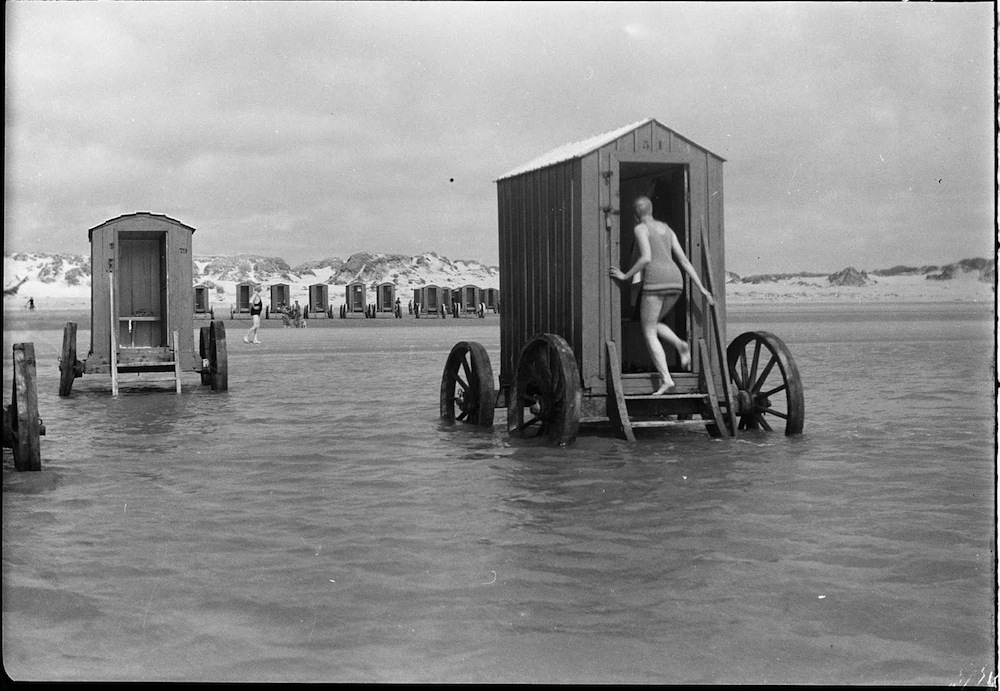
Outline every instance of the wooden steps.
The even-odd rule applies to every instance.
[[[181,393],[181,364],[179,358],[179,338],[177,330],[172,332],[173,348],[149,348],[145,349],[117,346],[115,331],[113,328],[111,337],[112,341],[111,355],[112,395],[117,396],[119,391],[120,374],[171,373],[171,377],[160,377],[142,380],[152,383],[173,382],[177,393]]]
[[[707,394],[701,393],[669,393],[660,395],[648,394],[626,394],[622,397],[627,401],[666,401],[689,400],[704,400]]]
[[[703,425],[711,436],[720,436],[731,431],[724,420],[715,390],[714,378],[711,371],[711,360],[704,339],[698,339],[702,366],[698,378],[697,391],[686,391],[657,395],[651,394],[627,394],[623,392],[622,378],[616,344],[610,340],[606,342],[607,352],[608,418],[619,436],[631,442],[635,442],[634,429],[663,428],[679,426]],[[701,419],[690,419],[693,414],[699,415]]]

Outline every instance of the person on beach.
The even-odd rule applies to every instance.
[[[715,300],[701,282],[675,234],[667,224],[653,218],[651,201],[645,196],[636,199],[633,208],[637,224],[633,229],[640,256],[626,273],[613,266],[609,271],[611,278],[625,282],[643,270],[644,275],[640,298],[640,319],[643,336],[654,365],[661,378],[661,386],[653,393],[660,396],[675,390],[675,384],[669,372],[665,352],[661,340],[667,342],[678,351],[682,370],[690,367],[690,346],[675,334],[671,328],[661,321],[670,311],[680,298],[683,288],[683,270],[712,305]]]
[[[253,320],[253,324],[242,340],[246,343],[251,343],[258,344],[262,343],[257,338],[257,333],[260,327],[260,316],[263,310],[263,305],[260,286],[255,286],[255,293],[251,301],[250,308],[250,313]]]

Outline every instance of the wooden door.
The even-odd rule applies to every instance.
[[[167,291],[165,271],[165,233],[130,233],[124,232],[119,234],[115,300],[117,304],[118,326],[118,344],[123,347],[161,347],[167,345],[165,336],[168,326],[165,322],[167,317],[166,300]]]

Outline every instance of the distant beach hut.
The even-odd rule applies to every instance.
[[[309,285],[309,297],[304,316],[307,318],[325,318],[332,317],[332,307],[329,303],[329,285],[324,283]]]
[[[290,292],[290,286],[286,283],[280,283],[270,286],[270,304],[265,310],[265,318],[269,318],[270,313],[281,314],[291,305]]]
[[[389,313],[394,311],[396,296],[396,287],[394,283],[390,282],[383,282],[376,287],[376,312]]]
[[[462,287],[456,291],[458,295],[459,305],[462,312],[475,313],[478,309],[481,298],[481,289],[477,286],[469,284]]]
[[[364,313],[367,305],[367,289],[366,284],[360,281],[355,281],[346,286],[345,312],[348,314],[353,313]]]
[[[231,310],[231,319],[250,319],[251,300],[254,293],[255,283],[245,281],[239,283],[235,286],[236,296],[236,300],[235,304]]]
[[[420,313],[429,315],[432,314],[441,316],[446,313],[450,305],[450,290],[433,284],[419,288],[414,291],[414,300],[415,304],[420,305]]]
[[[209,287],[204,285],[194,286],[194,317],[196,320],[203,319],[214,319],[214,309],[212,309],[210,301]]]
[[[498,289],[492,288],[486,288],[482,290],[483,296],[483,301],[485,304],[487,310],[495,313],[499,311],[499,293]]]

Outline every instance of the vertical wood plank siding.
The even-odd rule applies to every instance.
[[[178,356],[183,370],[192,370],[196,364],[200,365],[200,356],[195,352],[193,316],[190,310],[193,281],[192,229],[177,225],[171,224],[168,228],[165,248],[167,260],[167,267],[165,279],[166,298],[168,317],[166,325],[169,329],[166,336],[167,343],[172,343],[170,333],[174,330],[178,331]]]
[[[500,231],[499,246],[501,269],[500,303],[501,307],[501,351],[500,382],[505,386],[512,382],[519,352],[533,335],[543,332],[558,334],[567,340],[574,349],[578,348],[581,335],[578,269],[579,245],[573,205],[574,163],[569,161],[498,182],[498,219]]]
[[[110,329],[109,325],[111,308],[108,278],[109,262],[114,256],[114,237],[113,226],[104,226],[93,231],[91,235],[91,343],[87,360],[93,357],[109,362],[110,352]]]

